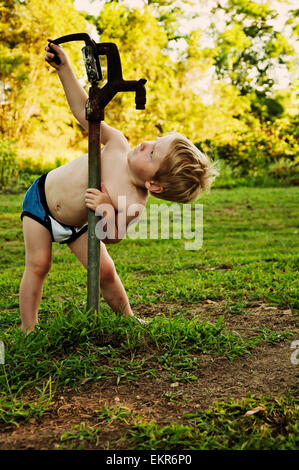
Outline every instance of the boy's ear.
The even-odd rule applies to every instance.
[[[145,184],[146,189],[154,193],[159,193],[163,192],[163,188],[160,184],[160,183],[153,181],[146,181]]]

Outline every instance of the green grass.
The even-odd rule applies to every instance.
[[[174,305],[170,313],[153,316],[146,326],[118,317],[101,301],[101,315],[96,319],[86,313],[86,273],[65,245],[53,244],[53,266],[45,284],[39,315],[39,327],[26,338],[19,330],[18,290],[24,267],[24,249],[20,216],[23,195],[0,194],[0,258],[1,262],[0,283],[0,339],[5,345],[5,365],[0,366],[0,422],[19,424],[41,415],[51,407],[52,391],[67,386],[75,388],[87,382],[111,380],[116,384],[137,382],[143,377],[187,384],[197,379],[196,372],[205,357],[225,358],[230,361],[249,355],[259,345],[273,345],[296,338],[293,331],[273,331],[266,327],[256,330],[254,335],[246,336],[230,330],[225,323],[228,316],[242,317],[252,301],[264,302],[282,309],[291,309],[295,315],[298,310],[298,244],[299,222],[298,205],[299,188],[237,188],[233,190],[216,189],[199,202],[204,204],[204,238],[202,248],[196,251],[184,250],[185,240],[133,240],[129,238],[108,248],[129,296],[133,310],[142,307],[146,317],[146,306],[157,306],[157,311],[163,304]],[[142,448],[142,441],[149,448],[182,448],[188,440],[192,448],[258,448],[295,448],[295,437],[287,438],[285,434],[296,435],[298,429],[291,419],[282,426],[280,435],[272,421],[259,422],[260,416],[243,418],[244,406],[233,402],[229,405],[219,404],[205,415],[189,417],[183,425],[170,424],[162,427],[156,423],[135,423],[127,437],[133,447]],[[206,299],[221,302],[222,311],[217,322],[211,322],[198,315],[190,315],[189,306],[201,304]],[[101,426],[90,431],[83,424],[62,439],[69,446],[79,431],[83,437],[78,445],[86,440],[97,439]],[[32,403],[23,401],[22,396],[28,390],[37,390],[41,399]],[[294,413],[294,401],[280,402],[278,413]],[[245,439],[244,423],[249,426],[249,438]],[[224,414],[229,422],[223,427]],[[274,406],[269,398],[266,406]],[[213,417],[216,424],[211,432]],[[150,203],[159,202],[151,198]],[[177,399],[169,395],[171,401]]]
[[[253,338],[244,339],[225,330],[221,320],[214,326],[196,317],[189,321],[179,316],[172,318],[161,317],[155,318],[145,327],[137,323],[135,319],[126,319],[111,313],[102,313],[99,318],[91,318],[89,314],[70,307],[67,314],[59,313],[52,319],[40,324],[38,328],[27,337],[15,327],[4,334],[6,363],[4,367],[6,374],[0,377],[0,385],[3,390],[8,389],[19,395],[27,387],[37,384],[51,376],[53,381],[60,386],[71,385],[75,387],[79,382],[94,381],[109,377],[115,378],[117,385],[122,379],[136,381],[140,375],[159,376],[158,369],[166,370],[171,374],[177,373],[176,380],[185,381],[192,380],[186,372],[197,368],[202,354],[208,354],[227,357],[231,359],[247,353],[261,338],[260,334]]]
[[[299,441],[298,428],[299,408],[295,406],[291,399],[274,400],[264,397],[260,399],[256,397],[251,397],[238,402],[230,400],[216,404],[207,410],[194,414],[185,414],[186,424],[172,424],[164,426],[153,422],[136,422],[128,432],[127,437],[129,443],[139,450],[162,449],[171,450],[176,449],[195,450],[290,450],[298,448]],[[246,416],[247,411],[253,411],[254,414]],[[255,412],[255,408],[261,410]]]
[[[239,401],[227,400],[216,404],[204,411],[183,414],[182,423],[174,423],[162,425],[154,421],[145,421],[138,415],[131,415],[129,408],[119,407],[109,408],[106,404],[104,409],[97,411],[97,424],[88,426],[85,422],[72,426],[71,430],[60,435],[60,449],[81,449],[91,441],[98,445],[102,431],[109,423],[118,421],[123,431],[122,444],[124,448],[139,450],[281,450],[293,450],[297,448],[299,443],[298,424],[299,413],[298,400],[294,401],[289,397],[274,400],[267,397],[258,398],[250,395],[244,399]]]
[[[32,418],[38,418],[46,411],[47,411],[52,403],[53,394],[51,381],[51,377],[48,382],[40,390],[38,386],[37,389],[41,394],[35,402],[24,403],[21,399],[17,399],[16,395],[12,393],[8,382],[6,383],[7,387],[7,393],[3,390],[1,391],[0,400],[0,423],[14,424],[18,427],[20,422],[25,421],[32,420]]]
[[[72,426],[71,430],[66,432],[61,435],[60,439],[62,443],[60,447],[62,449],[73,449],[80,450],[84,449],[85,442],[92,441],[97,445],[99,441],[99,436],[101,432],[101,427],[88,427],[85,422],[80,423],[80,424]],[[82,442],[78,445],[74,445],[74,441]]]

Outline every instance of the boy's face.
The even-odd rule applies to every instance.
[[[143,182],[143,183],[152,181],[162,162],[168,152],[169,146],[171,139],[169,136],[165,136],[156,139],[155,141],[144,141],[131,150],[128,155],[128,164],[132,173],[138,180]]]

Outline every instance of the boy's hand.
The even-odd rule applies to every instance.
[[[88,188],[86,191],[85,195],[85,199],[86,207],[94,211],[96,210],[97,206],[101,205],[102,204],[108,204],[112,205],[112,202],[103,184],[101,184],[101,191],[97,189],[93,188]]]
[[[45,49],[46,53],[44,58],[46,62],[50,64],[51,66],[57,70],[59,70],[65,65],[69,63],[69,61],[66,53],[63,48],[59,45],[54,44],[52,43],[53,39],[49,38],[48,39],[49,43],[51,44],[51,48],[55,51],[60,60],[60,64],[56,64],[54,60],[54,55],[50,50],[49,45],[45,46]]]

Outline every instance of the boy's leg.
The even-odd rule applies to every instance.
[[[103,242],[100,242],[100,288],[102,296],[114,312],[121,313],[128,316],[133,316],[133,315],[125,289],[116,271],[113,261],[108,252]],[[74,241],[68,244],[71,250],[87,270],[88,264],[88,232],[86,232]]]
[[[29,217],[24,216],[23,221],[23,228],[26,256],[26,263],[24,272],[20,287],[20,311],[22,323],[21,328],[22,331],[26,330],[29,332],[33,330],[38,318],[37,315],[39,306],[41,301],[43,285],[45,279],[51,267],[52,253],[52,241],[50,233],[44,226]]]

